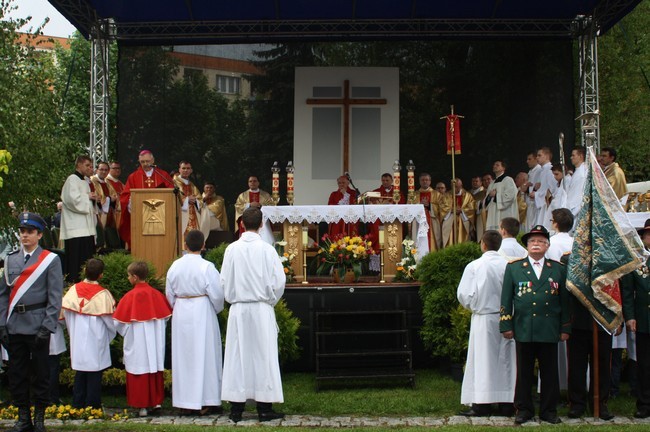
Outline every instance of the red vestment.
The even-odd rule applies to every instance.
[[[339,235],[350,236],[356,236],[358,233],[357,223],[345,223],[342,219],[338,223],[330,224],[329,227],[329,236],[331,237]],[[330,194],[328,205],[338,205],[344,197],[344,194],[337,190]],[[349,194],[349,200],[348,204],[356,204],[356,191],[348,187],[346,192]]]
[[[153,173],[149,178],[140,166],[136,171],[130,174],[124,187],[120,195],[120,200],[122,212],[119,230],[120,236],[124,242],[131,244],[131,230],[130,221],[131,215],[128,207],[131,195],[130,190],[142,188],[174,188],[170,175],[165,171],[159,168],[154,168]]]

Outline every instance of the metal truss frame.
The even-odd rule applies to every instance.
[[[576,29],[578,33],[579,55],[579,78],[580,76],[579,100],[580,116],[579,116],[581,132],[581,142],[583,146],[593,146],[596,153],[600,153],[600,134],[598,72],[597,39],[598,35],[598,29],[597,24],[592,17],[580,17],[576,22]]]
[[[96,23],[90,38],[91,42],[90,122],[90,140],[88,151],[95,167],[98,161],[105,161],[108,157],[108,130],[109,120],[108,116],[110,104],[109,83],[109,48],[111,36],[114,31],[112,20],[103,20]]]

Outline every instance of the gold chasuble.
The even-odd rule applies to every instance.
[[[627,194],[627,189],[626,178],[624,172],[616,162],[614,162],[608,166],[604,169],[604,173],[608,181],[612,187],[615,193],[619,200],[625,195]]]
[[[520,227],[524,227],[526,223],[527,209],[526,195],[525,193],[520,191],[517,195],[517,203],[519,211],[519,215]]]
[[[428,238],[430,251],[436,251],[442,247],[441,236],[440,211],[440,201],[442,198],[442,194],[433,188],[430,187],[426,189],[422,189],[422,188],[415,192],[415,202],[423,204],[429,227],[429,234]]]
[[[196,204],[193,205],[188,202],[188,206],[187,211],[182,211],[182,222],[183,236],[192,230],[199,229],[199,220],[197,212],[197,206],[201,208],[201,194],[197,187],[189,180],[185,181],[178,173],[173,178],[175,186],[180,190],[179,198],[182,206],[188,196],[193,195],[196,199]]]
[[[235,204],[235,232],[243,233],[245,229],[240,219],[245,209],[250,206],[250,203],[259,202],[262,206],[269,205],[275,205],[270,194],[260,189],[253,191],[249,189],[249,190],[242,192],[238,197]]]
[[[454,244],[465,242],[470,240],[470,234],[475,222],[475,202],[473,196],[462,188],[457,196],[456,194],[456,207],[457,213],[455,216],[451,214],[453,207],[453,197],[450,192],[446,193],[440,201],[440,213],[443,220],[442,229],[442,241],[444,247]],[[455,233],[452,233],[454,217],[456,222]]]

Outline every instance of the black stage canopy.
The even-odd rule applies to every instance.
[[[576,36],[581,30],[576,23],[579,16],[592,16],[601,32],[606,31],[636,6],[641,0],[348,0],[78,0],[48,0],[87,38],[97,22],[109,19],[113,20],[116,39],[122,44],[137,45],[255,43],[267,43],[297,41],[425,40],[439,38],[527,38],[568,39]]]

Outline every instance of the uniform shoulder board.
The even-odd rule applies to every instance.
[[[565,266],[565,263],[552,259],[548,258],[546,259],[548,262],[552,262],[560,265]]]
[[[515,263],[523,260],[527,258],[527,255],[526,257],[516,258],[513,259],[509,261],[509,264]]]
[[[17,249],[7,254],[8,255],[12,255],[17,253],[21,251],[20,247],[19,249]]]

